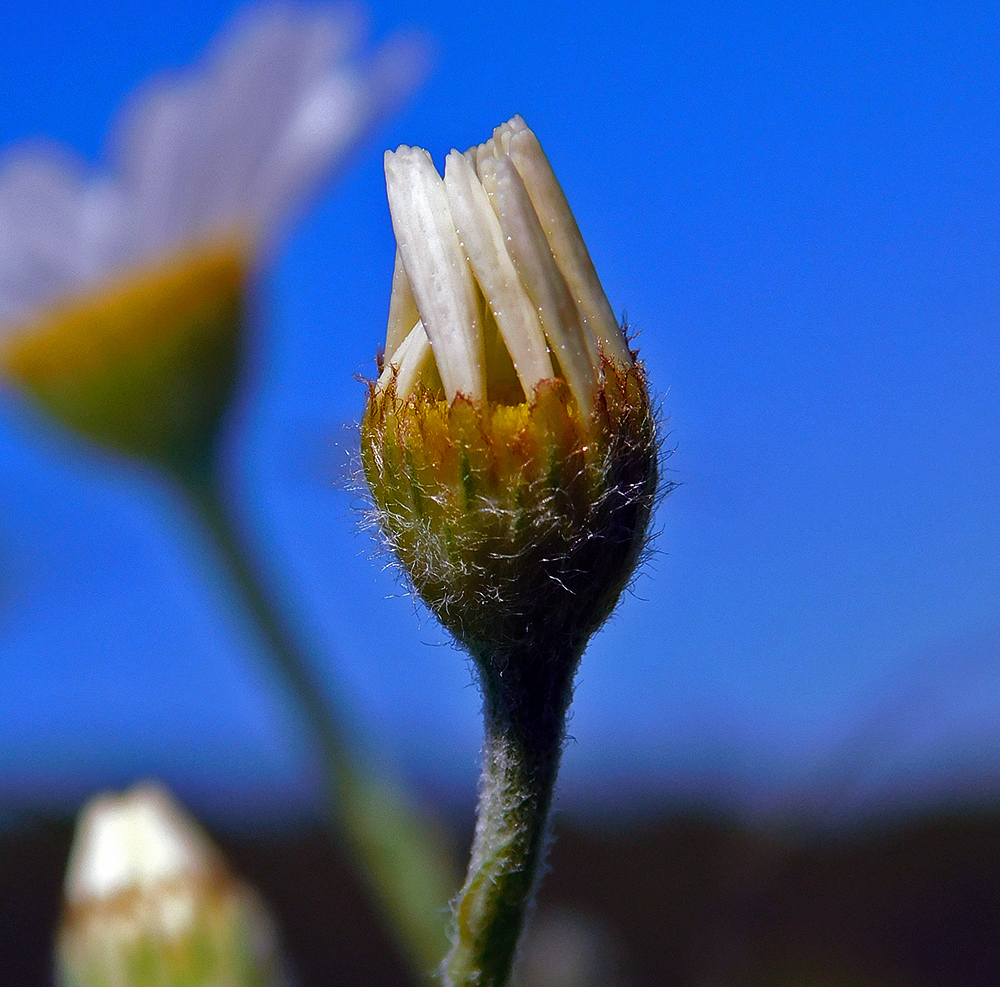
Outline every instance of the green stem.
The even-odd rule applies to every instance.
[[[533,683],[537,688],[526,692],[523,681],[513,685],[494,670],[517,665],[479,661],[485,698],[485,740],[477,821],[467,876],[455,907],[452,948],[441,967],[444,987],[505,987],[509,981],[518,943],[533,901],[546,849],[549,816],[562,748],[571,677],[576,661],[543,663],[546,667],[564,670],[548,681]]]
[[[322,754],[327,776],[329,809],[334,831],[344,839],[377,904],[386,919],[417,980],[434,968],[447,942],[443,913],[453,885],[453,872],[439,830],[415,811],[401,792],[358,763],[334,716],[331,705],[309,661],[265,590],[214,482],[187,475],[181,478],[227,567],[245,609],[254,619],[267,644],[267,653],[294,699]]]

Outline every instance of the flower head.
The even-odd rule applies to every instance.
[[[363,463],[383,529],[422,598],[472,652],[509,655],[528,646],[578,650],[611,610],[635,565],[644,541],[657,481],[655,431],[643,374],[615,319],[568,204],[536,137],[520,117],[514,117],[481,146],[449,154],[442,179],[425,150],[403,147],[386,154],[387,191],[398,246],[383,367],[370,395],[363,428]]]
[[[89,173],[63,150],[16,150],[0,170],[0,368],[64,422],[113,447],[163,460],[211,430],[228,396],[236,358],[235,336],[244,315],[246,279],[256,259],[316,182],[351,151],[372,122],[406,95],[422,72],[423,54],[419,42],[405,37],[390,41],[370,60],[358,55],[358,19],[347,11],[278,5],[252,9],[235,23],[207,58],[195,68],[150,82],[133,97],[113,129],[106,171]]]
[[[57,940],[57,965],[60,987],[102,987],[119,984],[140,987],[275,987],[286,984],[273,923],[257,895],[246,885],[232,876],[221,855],[201,829],[163,789],[144,784],[121,796],[99,796],[80,815],[66,876],[64,917]]]

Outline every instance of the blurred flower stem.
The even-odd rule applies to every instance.
[[[343,841],[418,982],[434,969],[446,947],[447,904],[455,884],[454,862],[449,859],[443,834],[431,820],[417,811],[404,793],[362,763],[335,716],[330,701],[298,639],[264,585],[211,469],[191,471],[180,478],[229,574],[245,611],[252,617],[265,642],[267,654],[312,733],[322,755],[326,775],[328,812],[334,835]]]

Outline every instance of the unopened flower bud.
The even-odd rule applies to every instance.
[[[255,891],[232,875],[221,855],[195,821],[160,787],[142,785],[121,796],[100,795],[80,815],[66,877],[64,915],[57,939],[57,976],[60,987],[284,987],[286,983],[272,921]]]
[[[634,359],[604,293],[565,197],[533,132],[516,116],[478,148],[449,154],[442,181],[426,151],[405,146],[385,155],[388,196],[398,247],[385,352],[379,380],[372,386],[362,428],[362,461],[382,529],[422,599],[476,659],[508,674],[523,654],[578,657],[587,639],[611,612],[643,549],[657,486],[656,434],[643,369]]]

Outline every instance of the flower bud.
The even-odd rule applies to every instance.
[[[421,598],[484,668],[485,677],[532,688],[533,665],[562,664],[562,691],[587,640],[612,611],[641,554],[657,489],[657,440],[645,378],[611,310],[566,199],[533,132],[516,116],[480,147],[448,155],[443,181],[424,150],[402,147],[385,155],[388,196],[398,248],[384,360],[378,381],[372,385],[362,427],[362,461],[381,528]]]
[[[220,854],[194,820],[160,787],[144,784],[121,796],[99,795],[81,813],[66,875],[64,915],[57,939],[57,976],[60,987],[282,987],[286,984],[272,921],[254,890],[232,876]]]

